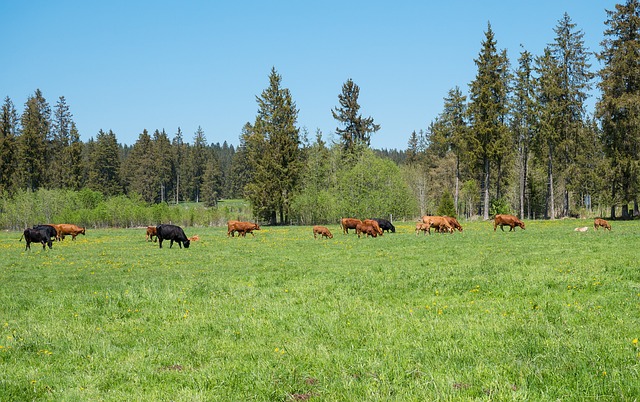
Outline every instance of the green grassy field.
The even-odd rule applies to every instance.
[[[188,236],[198,234],[201,239],[186,250],[145,242],[145,229],[91,230],[73,242],[69,238],[45,251],[37,244],[26,253],[18,232],[0,232],[0,400],[103,401],[233,401],[248,400],[265,401],[316,400],[320,401],[571,400],[640,400],[640,267],[639,261],[640,222],[613,222],[612,232],[573,232],[576,226],[591,226],[591,221],[527,221],[527,231],[494,232],[490,222],[463,223],[464,233],[415,237],[412,223],[398,224],[398,233],[375,239],[341,235],[335,224],[333,240],[314,240],[310,227],[265,227],[252,238],[226,238],[226,228],[184,228]]]

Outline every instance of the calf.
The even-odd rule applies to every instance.
[[[376,231],[378,234],[378,235],[382,236],[383,235],[383,231],[380,227],[377,221],[373,219],[367,219],[363,220],[363,223],[367,225],[371,225]]]
[[[169,224],[161,224],[156,227],[157,238],[159,243],[159,248],[163,248],[162,247],[163,240],[170,240],[170,248],[172,248],[174,241],[179,244],[181,249],[183,244],[185,249],[189,249],[190,241],[186,236],[182,228],[178,226]]]
[[[612,231],[611,230],[611,225],[605,220],[600,218],[596,218],[594,221],[594,230],[598,231],[598,227],[602,227],[606,230]]]
[[[425,223],[419,222],[415,224],[417,225],[416,226],[415,230],[416,236],[418,235],[420,231],[423,231],[423,234],[426,235],[430,227],[430,225]]]
[[[315,236],[320,235],[322,239],[323,237],[331,239],[334,237],[333,236],[329,230],[329,229],[323,226],[313,226],[313,231],[314,239],[318,238]]]
[[[520,220],[516,217],[512,215],[502,214],[497,214],[494,219],[494,231],[496,231],[497,226],[500,226],[502,231],[504,231],[503,226],[509,226],[511,231],[515,231],[515,227],[518,226],[525,230],[525,224]]]
[[[341,221],[341,226],[343,233],[344,234],[348,234],[348,229],[356,229],[357,225],[362,223],[362,221],[358,219],[354,218],[342,218]]]
[[[147,243],[151,238],[152,241],[157,242],[157,230],[155,226],[148,226],[146,230],[146,239]],[[155,240],[154,238],[155,236]]]
[[[378,224],[381,229],[388,232],[395,233],[395,228],[393,224],[388,220],[379,218],[375,218],[372,220],[375,220]]]
[[[26,243],[25,252],[28,248],[30,251],[30,244],[33,242],[41,243],[44,251],[46,249],[45,245],[49,245],[48,246],[50,250],[52,247],[52,241],[50,236],[45,229],[38,229],[28,228],[23,231],[23,236],[20,237],[20,242],[24,236]]]

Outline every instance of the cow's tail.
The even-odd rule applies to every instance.
[[[19,240],[21,242],[24,236],[24,234],[22,234]]]

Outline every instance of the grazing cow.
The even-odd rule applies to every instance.
[[[341,221],[341,226],[343,233],[344,234],[348,234],[348,229],[356,229],[357,225],[362,223],[362,221],[358,219],[352,218],[342,218]]]
[[[363,222],[365,225],[369,225],[373,226],[376,231],[377,231],[378,235],[383,236],[383,231],[380,227],[377,221],[373,219],[367,219],[363,220]]]
[[[323,237],[331,239],[334,237],[333,236],[329,230],[329,229],[323,226],[313,226],[313,231],[314,239],[318,238],[315,236],[320,235],[322,239]]]
[[[20,242],[24,236],[26,243],[25,252],[28,248],[30,251],[30,245],[32,242],[37,243],[41,243],[44,251],[47,244],[50,250],[52,247],[52,241],[50,236],[46,229],[38,229],[28,228],[24,230],[23,234],[20,239]]]
[[[163,240],[170,240],[170,248],[172,248],[174,241],[179,244],[181,249],[184,244],[185,249],[189,249],[190,241],[186,236],[182,228],[178,226],[169,224],[161,224],[156,227],[156,231],[159,242],[159,248],[163,248],[162,247]]]
[[[596,218],[594,221],[594,230],[598,231],[598,227],[602,227],[606,230],[612,231],[611,230],[611,225],[605,220],[600,218]]]
[[[371,225],[362,223],[358,223],[360,224],[357,224],[355,229],[359,239],[361,235],[361,234],[365,234],[365,237],[370,236],[374,237],[375,238],[378,234],[378,230],[377,230]]]
[[[238,232],[239,236],[246,237],[246,233],[251,233],[255,238],[254,230],[260,230],[259,225],[255,223],[238,221],[228,221],[228,232],[227,236],[231,235],[233,237],[234,232]]]
[[[388,232],[395,233],[395,228],[393,224],[388,220],[379,218],[375,218],[372,220],[375,220],[378,224],[381,229]]]
[[[460,232],[464,231],[463,230],[462,226],[459,223],[456,218],[447,216],[444,216],[444,217],[448,222],[453,229],[456,230],[456,229]]]
[[[509,226],[511,231],[515,231],[515,227],[518,226],[525,230],[525,224],[520,220],[516,217],[512,215],[502,214],[497,214],[494,219],[494,231],[496,231],[497,226],[500,226],[502,231],[504,231],[503,226]]]
[[[439,216],[422,216],[422,223],[429,225],[427,231],[430,235],[430,228],[434,228],[438,233],[448,232],[449,233],[453,233],[453,229],[449,222],[445,217]]]
[[[155,226],[148,226],[146,230],[146,241],[153,240],[151,241],[157,242],[157,230]],[[154,238],[155,236],[155,240]]]
[[[46,232],[49,237],[49,238],[58,239],[58,232],[56,228],[52,225],[50,224],[46,224],[44,225],[37,225],[33,226],[33,230],[34,229]]]
[[[423,234],[426,235],[430,227],[430,225],[425,223],[419,222],[415,224],[417,225],[416,226],[415,230],[416,236],[418,235],[420,231],[423,231]]]
[[[76,236],[80,234],[85,235],[86,228],[80,227],[73,224],[58,224],[53,226],[57,229],[58,233],[58,239],[64,240],[65,235],[71,235],[73,240],[75,240]]]

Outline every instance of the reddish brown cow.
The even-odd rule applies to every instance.
[[[367,236],[377,237],[378,233],[378,232],[372,225],[368,225],[363,223],[358,223],[360,224],[357,224],[355,229],[358,236],[360,239],[361,234],[365,234],[365,238]]]
[[[323,226],[313,226],[313,231],[314,239],[318,238],[315,236],[320,235],[322,239],[323,237],[331,239],[333,238],[333,236],[329,230],[329,229]]]
[[[157,242],[157,230],[155,226],[148,226],[146,230],[146,241],[153,240],[151,241]],[[155,236],[155,240],[154,238]]]
[[[364,222],[362,223],[373,226],[380,236],[383,236],[383,231],[380,227],[377,221],[372,219],[366,219],[362,221]]]
[[[441,216],[422,216],[422,223],[429,225],[427,231],[430,235],[430,228],[434,228],[437,232],[441,233],[446,232],[453,233],[453,229],[446,218]]]
[[[55,225],[50,225],[55,227],[57,231],[58,235],[58,240],[64,240],[65,235],[71,235],[73,240],[75,240],[76,236],[80,234],[85,235],[86,230],[83,226],[82,228],[73,224],[59,224]]]
[[[499,225],[504,232],[503,226],[509,226],[511,231],[515,231],[515,227],[518,226],[525,230],[525,224],[520,220],[516,217],[512,215],[502,214],[497,214],[494,219],[494,232]]]
[[[341,226],[343,233],[344,234],[348,234],[348,229],[356,229],[357,224],[362,224],[362,221],[358,219],[352,218],[342,218],[341,221]]]
[[[228,232],[227,236],[232,235],[233,238],[233,232],[238,232],[239,236],[246,237],[246,233],[251,233],[255,238],[254,230],[260,230],[259,225],[255,223],[238,221],[228,221]]]
[[[444,217],[448,222],[453,229],[457,229],[460,232],[464,231],[463,230],[462,226],[459,223],[456,218],[447,216],[444,216]]]
[[[598,227],[602,227],[606,230],[612,231],[611,230],[611,225],[605,220],[600,218],[596,218],[594,221],[594,230],[598,231]]]

